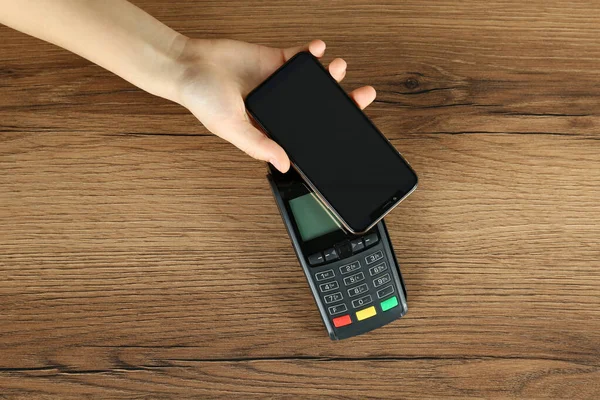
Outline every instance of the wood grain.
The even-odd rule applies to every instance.
[[[594,2],[438,1],[373,2],[357,1],[191,1],[163,2],[146,0],[135,3],[183,33],[198,37],[227,37],[282,47],[320,37],[329,44],[325,62],[344,55],[349,65],[346,89],[370,82],[378,89],[378,100],[366,112],[419,172],[420,188],[386,219],[409,292],[409,313],[404,319],[360,337],[334,344],[327,338],[271,196],[262,165],[211,134],[182,108],[145,93],[66,51],[0,27],[0,321],[0,398],[355,398],[600,398],[600,113],[600,6]]]

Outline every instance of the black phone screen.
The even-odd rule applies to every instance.
[[[304,52],[297,55],[252,92],[246,98],[246,106],[249,112],[272,139],[282,146],[297,169],[301,172],[353,232],[363,232],[386,212],[414,189],[417,183],[417,176],[407,163],[316,59],[309,53]]]

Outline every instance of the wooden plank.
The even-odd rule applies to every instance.
[[[78,399],[86,396],[106,399],[182,397],[187,398],[231,398],[260,399],[271,398],[286,399],[309,398],[331,399],[436,398],[458,399],[474,397],[492,399],[525,398],[597,398],[600,391],[598,367],[561,361],[520,359],[450,360],[297,360],[272,360],[203,362],[168,360],[157,366],[123,367],[111,370],[73,371],[62,368],[21,371],[0,375],[0,383],[4,394],[23,394],[32,398],[47,398]]]
[[[597,201],[600,159],[590,139],[559,136],[491,135],[435,135],[395,142],[422,173],[421,189],[387,220],[410,289],[410,316],[388,327],[353,342],[362,345],[330,347],[269,193],[262,166],[213,137],[119,136],[108,142],[96,134],[54,134],[59,146],[45,144],[38,134],[5,144],[2,182],[2,264],[6,279],[2,284],[3,308],[9,312],[2,327],[7,365],[33,366],[59,356],[66,347],[159,347],[158,354],[178,346],[193,357],[274,357],[283,351],[293,354],[357,356],[414,355],[520,355],[524,350],[537,357],[559,357],[592,361],[598,359],[599,274],[593,262],[600,256],[597,244],[600,214]],[[21,356],[28,353],[41,355],[39,359]]]
[[[597,6],[588,2],[579,7],[568,5],[545,6],[542,18],[539,6],[513,1],[498,2],[495,6],[483,7],[476,2],[406,2],[372,6],[358,2],[278,2],[277,8],[261,2],[212,2],[167,4],[139,0],[138,4],[186,34],[201,37],[227,37],[274,45],[290,45],[320,36],[328,41],[330,50],[324,61],[342,55],[349,61],[349,73],[344,85],[349,89],[370,82],[378,89],[379,103],[369,111],[381,125],[381,120],[401,121],[399,131],[386,129],[386,134],[392,136],[405,133],[444,132],[494,132],[584,134],[598,134],[598,88],[600,44],[593,28],[600,22]],[[110,74],[62,50],[4,28],[3,74],[11,84],[3,89],[1,121],[20,120],[30,129],[65,129],[65,122],[84,120],[86,129],[93,129],[164,133],[180,132],[189,133],[205,132],[183,109],[159,99],[150,98]],[[299,23],[316,14],[319,18],[314,26],[298,27]],[[286,22],[294,27],[290,36],[281,37],[281,25]],[[27,107],[33,107],[36,115],[28,115]],[[118,115],[120,125],[112,123]],[[257,26],[270,28],[247,30]]]

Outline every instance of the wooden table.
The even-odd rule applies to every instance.
[[[344,55],[349,66],[346,89],[369,83],[378,88],[378,99],[367,113],[420,173],[420,188],[386,218],[410,295],[407,317],[361,337],[339,342],[329,341],[265,180],[265,166],[212,135],[181,107],[144,93],[98,67],[63,50],[3,27],[0,33],[0,398],[222,398],[226,399],[303,398],[600,398],[600,5],[594,1],[388,1],[378,5],[368,1],[176,1],[141,0],[136,3],[179,31],[194,37],[227,37],[282,47],[322,37],[329,45],[325,61]]]

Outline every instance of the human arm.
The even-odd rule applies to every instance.
[[[177,102],[187,108],[211,131],[255,158],[270,162],[283,172],[289,170],[289,160],[282,148],[253,126],[246,113],[243,97],[298,51],[308,50],[320,58],[325,50],[325,44],[317,39],[307,45],[285,49],[274,48],[225,39],[191,39],[176,32],[139,8],[125,0],[0,0],[0,23],[65,48],[107,69],[149,93]],[[351,95],[363,109],[375,99],[374,88],[366,86],[353,91]],[[332,76],[338,80],[344,79],[347,64],[341,59],[336,59],[328,66]]]

